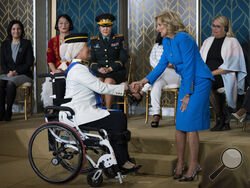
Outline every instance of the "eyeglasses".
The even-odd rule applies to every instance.
[[[212,28],[214,28],[219,29],[223,27],[219,25],[218,25],[212,24]]]

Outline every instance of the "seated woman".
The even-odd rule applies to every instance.
[[[231,116],[230,109],[234,109],[236,106],[237,97],[237,93],[241,95],[244,93],[244,88],[245,78],[247,74],[246,69],[245,61],[242,49],[238,41],[234,36],[231,24],[228,18],[224,16],[218,16],[213,19],[212,30],[212,36],[205,40],[200,50],[203,59],[211,70],[214,77],[216,81],[213,81],[212,88],[210,94],[210,102],[212,106],[216,113],[216,122],[215,126],[210,130],[213,131],[230,130],[229,124]],[[219,94],[218,89],[222,88],[223,86],[225,90],[225,94],[220,92]],[[227,108],[225,105],[227,99]]]
[[[73,30],[73,23],[70,17],[66,14],[62,14],[58,16],[55,24],[55,28],[58,34],[54,37],[49,40],[47,52],[47,63],[52,74],[57,73],[63,72],[66,70],[69,63],[64,61],[60,57],[59,49],[60,45],[64,42],[64,37],[70,34],[70,31]],[[41,99],[44,107],[53,105],[53,100],[50,96],[54,95],[53,94],[52,89],[52,83],[49,77],[47,77],[45,81],[42,85]],[[56,94],[57,98],[63,98],[62,93],[65,93],[59,88],[65,88],[65,79],[59,78],[58,77],[55,81],[56,86],[55,89]]]
[[[99,104],[98,99],[100,99],[98,93],[122,96],[129,87],[126,85],[112,85],[104,83],[94,76],[88,65],[88,61],[90,58],[90,50],[86,42],[87,40],[87,34],[72,34],[65,37],[65,43],[60,46],[60,54],[62,59],[66,59],[68,62],[72,61],[66,72],[66,91],[65,98],[72,98],[72,101],[63,105],[72,108],[75,112],[75,118],[76,122],[80,127],[85,126],[105,129],[111,137],[110,142],[114,150],[119,167],[126,173],[137,170],[139,167],[129,161],[128,149],[126,135],[131,134],[127,129],[127,120],[123,112],[117,111],[110,111],[98,107]],[[67,122],[67,119],[65,119],[60,111],[60,121]],[[125,135],[113,140],[112,135],[118,135]]]
[[[116,19],[114,15],[107,13],[103,13],[105,14],[98,15],[95,19],[99,27],[99,32],[100,30],[99,36],[92,37],[90,42],[91,46],[91,57],[90,61],[91,63],[90,67],[98,78],[105,83],[112,84],[119,84],[125,80],[126,74],[125,63],[127,62],[128,56],[127,51],[123,47],[124,38],[122,34],[116,34],[112,32],[112,28],[113,22]],[[113,100],[113,95],[105,95],[104,98],[105,105],[107,109],[111,108]]]
[[[25,34],[23,25],[20,21],[16,20],[12,20],[9,24],[7,30],[8,35],[8,39],[3,42],[1,46],[1,61],[2,75],[0,75],[0,121],[4,120],[6,121],[10,121],[12,116],[12,108],[16,95],[16,88],[26,82],[32,82],[33,72],[32,74],[31,68],[33,64],[33,52],[32,45],[30,40],[23,39]],[[5,108],[5,103],[7,104],[7,108]]]
[[[162,92],[161,91],[164,86],[169,85],[174,85],[177,87],[179,87],[181,79],[180,77],[170,65],[170,66],[166,68],[159,78],[156,80],[152,86],[152,89],[150,94],[151,98],[151,102],[153,115],[153,120],[151,123],[151,127],[157,128],[159,126],[160,116],[160,110],[161,96]],[[150,54],[150,64],[153,69],[156,67],[159,62],[160,59],[163,52],[162,38],[160,33],[158,33],[156,40],[156,42],[153,47]],[[145,84],[140,93],[135,93],[132,95],[136,98],[132,99],[133,100],[139,102],[144,94],[146,93],[151,86],[150,84]]]

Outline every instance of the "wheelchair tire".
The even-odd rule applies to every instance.
[[[50,183],[61,184],[69,181],[76,177],[80,172],[82,168],[85,163],[85,148],[82,140],[79,134],[71,127],[65,124],[58,122],[49,122],[42,125],[36,129],[31,138],[29,142],[28,153],[29,161],[33,169],[38,176],[44,180]]]
[[[103,180],[103,179],[102,175],[99,176],[97,180],[93,180],[93,177],[96,171],[91,171],[93,172],[88,173],[87,178],[87,182],[90,186],[94,187],[98,187],[102,184]]]

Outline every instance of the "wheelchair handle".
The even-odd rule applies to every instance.
[[[53,73],[55,74],[47,73],[43,73],[38,75],[39,78],[47,77],[51,77],[49,78],[53,79],[57,77],[65,76],[65,73],[63,72],[59,73]]]
[[[71,115],[75,115],[75,114],[74,110],[69,107],[63,106],[47,106],[46,108],[45,106],[44,112],[47,113],[45,112],[49,110],[49,109],[61,111],[67,111],[71,113]]]

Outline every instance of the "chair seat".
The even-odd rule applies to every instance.
[[[166,85],[162,88],[165,89],[175,89],[179,88],[179,85],[177,84],[170,84]]]
[[[22,84],[21,87],[31,87],[32,85],[32,83],[30,82],[26,82]]]
[[[169,84],[167,85],[166,85],[162,88],[163,90],[166,89],[178,89],[179,87],[179,85],[177,84]],[[150,91],[152,89],[152,85],[149,89]]]

